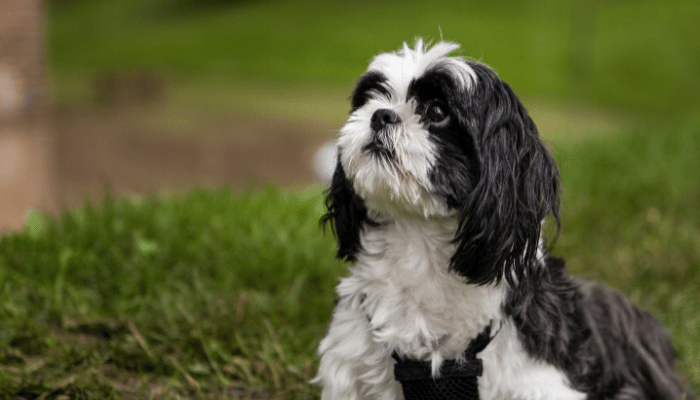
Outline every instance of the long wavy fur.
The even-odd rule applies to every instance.
[[[473,96],[481,101],[470,104],[471,110],[467,115],[477,116],[462,122],[465,129],[478,139],[477,143],[480,169],[477,183],[460,209],[459,226],[456,237],[457,250],[452,259],[451,268],[475,284],[485,284],[500,280],[504,276],[510,284],[520,279],[537,253],[541,231],[541,221],[550,214],[555,218],[555,237],[559,232],[560,179],[556,164],[538,134],[536,126],[510,87],[502,81],[486,66],[476,63],[469,64],[477,74],[479,83]]]
[[[530,354],[556,366],[565,372],[573,387],[588,394],[588,399],[683,399],[692,399],[675,367],[675,354],[666,329],[655,317],[633,305],[620,293],[604,286],[590,283],[578,283],[567,274],[563,259],[548,257],[544,268],[533,269],[509,295],[504,308],[507,315],[511,316],[518,330],[520,339]]]

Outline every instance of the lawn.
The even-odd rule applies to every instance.
[[[322,235],[317,223],[322,211],[318,189],[300,190],[284,194],[272,188],[268,190],[233,194],[227,188],[215,191],[196,190],[180,198],[116,199],[107,195],[100,204],[66,212],[58,220],[36,215],[29,220],[25,233],[0,238],[0,259],[1,317],[5,326],[0,336],[0,398],[68,395],[72,398],[97,398],[110,395],[118,398],[144,390],[146,394],[211,394],[218,398],[224,389],[265,390],[283,397],[299,397],[310,392],[305,383],[314,374],[316,338],[323,332],[333,300],[333,283],[343,268],[333,260],[332,240]]]
[[[79,86],[91,87],[91,78],[100,71],[127,70],[157,70],[176,81],[201,80],[246,83],[241,90],[255,92],[259,85],[282,84],[278,91],[285,92],[285,84],[296,83],[312,93],[319,86],[341,86],[347,92],[374,53],[395,49],[417,36],[461,42],[463,54],[491,64],[522,96],[564,100],[573,98],[617,108],[674,115],[700,107],[700,72],[698,68],[700,57],[700,6],[695,0],[619,2],[590,2],[560,1],[524,2],[508,1],[440,2],[429,6],[419,0],[361,2],[344,0],[278,0],[274,1],[116,0],[112,1],[54,0],[48,12],[48,59],[56,97],[61,99],[75,92]]]

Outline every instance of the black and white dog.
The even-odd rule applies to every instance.
[[[678,399],[689,396],[674,366],[674,351],[663,324],[610,289],[573,280],[567,274],[562,260],[548,256],[548,238],[558,236],[560,183],[556,164],[538,134],[537,128],[510,87],[483,63],[449,55],[460,46],[442,41],[430,47],[418,39],[414,47],[376,56],[352,93],[352,112],[338,139],[338,161],[327,199],[328,212],[321,221],[331,223],[339,245],[337,257],[351,262],[350,276],[343,279],[337,289],[339,297],[327,336],[320,343],[321,362],[316,382],[323,386],[323,399],[403,399],[406,388],[395,377],[396,361],[423,362],[432,380],[439,381],[446,365],[469,365],[466,349],[479,337],[487,339],[476,352],[479,399]],[[544,235],[542,227],[552,225],[552,235]],[[548,215],[552,223],[542,225]]]

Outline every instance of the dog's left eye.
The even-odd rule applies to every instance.
[[[437,101],[434,101],[428,104],[423,115],[423,119],[431,123],[440,123],[446,120],[449,116],[447,111],[443,104]]]

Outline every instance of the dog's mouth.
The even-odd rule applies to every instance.
[[[384,161],[396,161],[396,150],[391,139],[391,133],[388,129],[374,130],[373,128],[371,136],[368,142],[362,148],[362,152],[370,155]]]
[[[382,141],[378,140],[372,140],[361,148],[364,153],[365,153],[383,160],[393,160],[395,157],[395,152],[387,147]]]

